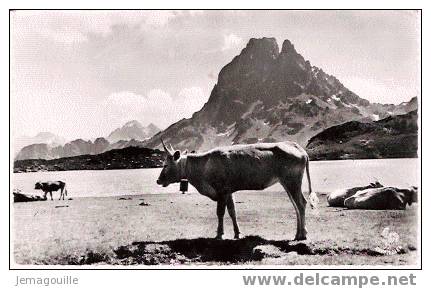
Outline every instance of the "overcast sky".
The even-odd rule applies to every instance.
[[[280,45],[284,39],[289,39],[300,53],[314,65],[335,76],[347,87],[362,97],[374,102],[397,103],[408,100],[419,93],[420,78],[418,68],[420,62],[419,17],[416,12],[407,11],[150,11],[19,11],[11,13],[11,81],[12,135],[34,135],[41,131],[49,131],[69,139],[107,136],[112,130],[130,120],[135,119],[145,125],[151,122],[163,128],[184,117],[189,117],[207,101],[220,69],[236,56],[251,37],[275,37]]]

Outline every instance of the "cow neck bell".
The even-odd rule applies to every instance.
[[[183,194],[188,191],[188,180],[186,179],[181,179],[180,184],[180,190],[182,193]]]

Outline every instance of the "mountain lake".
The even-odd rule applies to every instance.
[[[178,193],[180,184],[172,184],[165,188],[155,184],[161,169],[98,170],[64,171],[20,173],[12,173],[12,189],[20,189],[24,193],[42,195],[42,191],[34,190],[34,184],[39,181],[52,181],[61,180],[65,182],[69,198],[92,197],[101,197],[130,195],[153,194]],[[319,193],[327,193],[337,189],[367,184],[377,180],[387,186],[408,187],[413,185],[417,186],[419,181],[419,159],[412,158],[408,159],[383,159],[361,160],[315,161],[310,162],[310,171],[313,190]],[[276,184],[266,189],[268,191],[275,191],[282,190],[281,185]],[[198,193],[193,187],[189,185],[189,193]],[[305,179],[303,185],[303,191],[308,192]],[[60,195],[54,193],[54,198]]]

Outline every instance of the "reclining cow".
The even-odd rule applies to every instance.
[[[418,200],[417,187],[412,187],[408,189],[400,189],[393,187],[384,187],[380,188],[376,188],[359,191],[354,195],[348,198],[344,202],[344,206],[350,209],[358,209],[381,210],[402,210],[406,209],[406,204],[410,205]]]
[[[327,196],[327,201],[329,206],[334,207],[343,207],[345,199],[346,199],[354,195],[356,192],[372,188],[379,188],[384,186],[377,181],[374,183],[370,183],[369,185],[360,187],[356,187],[345,189],[336,190],[328,195]]]
[[[51,200],[53,200],[52,193],[54,191],[62,190],[60,192],[60,196],[59,200],[64,199],[65,194],[67,197],[67,191],[65,188],[65,183],[61,181],[57,181],[53,182],[49,181],[47,182],[37,182],[35,185],[35,189],[38,190],[42,190],[44,193],[44,199],[48,198],[47,197],[47,193],[49,193],[51,198]]]
[[[176,183],[185,178],[195,187],[200,194],[204,195],[217,202],[217,209],[218,225],[216,238],[221,239],[224,233],[223,220],[226,208],[233,222],[234,236],[237,240],[241,234],[237,221],[233,193],[240,190],[262,190],[278,182],[283,186],[291,200],[295,209],[297,218],[297,228],[295,240],[305,240],[307,232],[305,225],[305,211],[307,200],[303,195],[301,187],[304,170],[307,174],[310,202],[313,208],[318,202],[317,195],[311,191],[311,183],[309,173],[309,159],[306,151],[294,142],[266,143],[243,145],[236,145],[214,149],[204,153],[194,153],[183,155],[178,151],[168,150],[162,140],[162,145],[166,152],[166,161],[156,183],[165,187],[172,183]]]

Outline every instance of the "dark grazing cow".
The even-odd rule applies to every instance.
[[[47,182],[37,182],[35,185],[35,189],[44,191],[44,196],[45,200],[47,197],[47,193],[49,193],[51,198],[51,200],[53,200],[52,193],[54,191],[62,190],[60,192],[60,196],[59,200],[64,199],[65,194],[67,197],[67,191],[65,188],[65,183],[61,181],[57,181],[51,182],[53,181],[49,181]]]
[[[309,158],[305,150],[295,143],[291,142],[267,143],[228,146],[214,149],[204,153],[192,153],[185,155],[181,155],[180,151],[168,150],[162,140],[163,146],[166,152],[166,161],[156,183],[165,187],[172,183],[176,183],[186,179],[202,194],[217,202],[218,225],[216,238],[221,239],[224,233],[223,220],[226,208],[232,220],[235,238],[239,238],[240,232],[236,217],[235,205],[232,193],[241,190],[262,190],[278,182],[283,186],[291,200],[295,209],[297,218],[297,228],[295,240],[305,240],[307,232],[305,225],[305,211],[307,200],[303,195],[301,187],[304,171],[307,173],[310,202],[313,208],[318,202],[317,194],[311,192],[311,183],[309,173]]]

